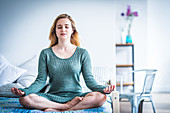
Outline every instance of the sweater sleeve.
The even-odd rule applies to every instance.
[[[103,90],[103,89],[107,87],[108,86],[99,85],[94,78],[92,74],[91,60],[89,54],[87,50],[86,49],[82,55],[82,69],[81,67],[83,77],[85,81],[87,87],[93,91],[98,91],[102,93],[104,93]]]
[[[45,86],[47,78],[48,71],[47,67],[46,56],[44,52],[45,51],[41,51],[39,59],[38,71],[38,75],[36,79],[33,84],[32,84],[28,87],[23,89],[19,89],[25,92],[25,96],[30,94],[33,93],[37,93],[38,92]]]

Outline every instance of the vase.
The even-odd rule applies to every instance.
[[[126,40],[127,30],[126,31],[124,27],[121,31],[121,42],[122,44],[126,44]]]
[[[126,38],[126,43],[132,43],[132,40],[131,35],[127,35]]]

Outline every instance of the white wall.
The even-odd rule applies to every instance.
[[[91,0],[87,1],[83,1],[71,0],[73,1],[65,0],[61,1],[47,0],[25,1],[21,0],[0,0],[0,16],[1,14],[0,23],[0,52],[13,64],[18,65],[35,54],[39,53],[42,49],[48,47],[50,42],[48,39],[49,31],[55,18],[62,13],[66,13],[70,14],[75,21],[81,38],[83,47],[87,48],[90,54],[92,59],[92,63],[95,65],[106,65],[113,68],[115,74],[114,46],[115,42],[114,33],[114,1],[106,0],[93,1]],[[112,80],[115,80],[114,76]]]
[[[131,5],[134,10],[138,11],[139,15],[139,17],[135,18],[134,19],[132,26],[132,38],[133,42],[135,45],[135,69],[148,68],[154,69],[152,68],[154,68],[158,70],[153,87],[153,92],[170,92],[170,81],[169,83],[170,77],[169,75],[170,71],[170,53],[168,49],[169,49],[170,39],[169,40],[170,34],[169,30],[170,20],[170,15],[169,10],[170,10],[169,6],[170,2],[169,0],[162,0],[164,1],[158,0],[117,0],[116,3],[116,43],[120,43],[120,29],[123,21],[121,16],[120,15],[121,12],[126,12],[127,5]],[[116,63],[124,63],[123,59],[126,58],[126,61],[130,57],[128,53],[121,55],[121,51],[119,51],[116,59],[117,59]],[[142,81],[143,77],[137,76],[135,79],[136,87],[136,91],[139,91],[142,85]]]
[[[169,8],[170,1],[168,0],[162,0],[164,1],[158,0],[148,0],[148,67],[153,67],[157,69],[158,69],[158,71],[156,77],[156,78],[153,89],[156,92],[170,92],[170,54],[169,50],[170,38],[169,25],[170,27],[170,12],[169,14],[170,6]]]
[[[170,42],[170,33],[168,32],[170,23],[169,21],[170,19],[169,7],[170,1],[166,0],[163,2],[159,0],[115,0],[81,1],[65,1],[41,0],[31,1],[15,0],[17,1],[9,0],[0,0],[0,16],[1,14],[0,23],[0,53],[4,54],[7,59],[13,64],[18,65],[35,54],[39,53],[42,49],[48,47],[49,43],[48,37],[50,28],[56,16],[62,13],[67,13],[71,15],[76,22],[77,27],[82,41],[82,45],[89,50],[94,65],[104,65],[115,66],[114,53],[114,48],[115,42],[120,44],[120,32],[121,22],[123,18],[120,15],[121,12],[125,12],[128,4],[132,6],[132,10],[133,9],[139,12],[139,17],[135,18],[134,19],[132,27],[132,39],[135,46],[135,69],[148,68],[154,68],[158,69],[153,89],[154,92],[170,92],[170,84],[169,67],[170,67],[169,58],[170,54],[168,50],[168,46]],[[142,85],[138,81],[139,86]]]
[[[134,63],[135,69],[140,69],[147,68],[147,27],[147,0],[117,0],[116,3],[115,16],[116,14],[116,43],[121,43],[121,30],[125,23],[125,17],[122,17],[121,14],[122,12],[126,14],[128,4],[129,6],[130,4],[132,12],[137,11],[139,16],[134,18],[132,24],[131,31],[132,41],[134,44],[134,54],[135,52],[134,59]],[[131,64],[132,62],[131,58],[132,60],[131,54],[132,56],[131,49],[132,48],[117,48],[116,51],[116,63],[119,64]],[[135,91],[140,91],[142,86],[143,81],[140,80],[144,78],[144,76],[135,76]],[[117,68],[117,75],[120,76],[123,72],[127,73],[126,72],[131,70],[131,68]],[[124,80],[129,82],[130,81],[132,80],[129,74],[129,77],[125,75],[124,76]],[[119,81],[120,78],[121,77],[117,77]]]

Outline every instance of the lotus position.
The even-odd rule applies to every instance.
[[[77,30],[75,26],[75,22],[73,20],[69,15],[65,14],[60,14],[55,20],[51,28],[49,38],[51,42],[49,48],[43,49],[40,54],[39,60],[38,75],[36,79],[33,84],[26,88],[22,89],[15,88],[15,87],[11,89],[12,93],[19,96],[19,101],[22,106],[26,108],[37,109],[47,111],[66,111],[86,109],[99,107],[103,105],[106,100],[106,94],[111,93],[114,89],[114,85],[104,86],[97,83],[94,78],[92,74],[91,64],[91,60],[89,54],[87,50],[80,47],[79,39]],[[82,73],[83,77],[88,88],[92,90],[92,92],[83,93],[79,82],[80,80],[80,73]],[[44,88],[46,84],[47,76],[49,77],[49,85],[50,87],[48,93],[40,93],[39,91]]]

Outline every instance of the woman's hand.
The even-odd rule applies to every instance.
[[[110,85],[103,90],[104,93],[108,93],[108,94],[112,92],[113,90],[114,92],[115,85]]]
[[[22,91],[17,88],[13,87],[15,88],[11,88],[11,92],[16,95],[18,96],[22,96],[25,95],[25,92]]]

